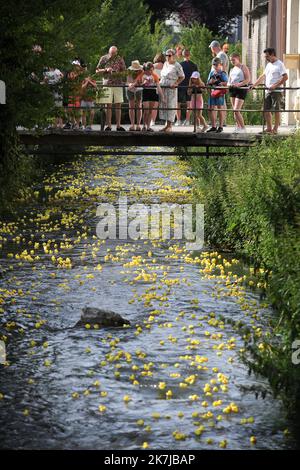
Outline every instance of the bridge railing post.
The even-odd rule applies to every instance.
[[[265,130],[265,103],[266,93],[266,89],[267,88],[263,87],[263,102],[262,119],[262,130],[263,134]]]
[[[193,87],[192,94],[193,92],[194,98],[193,116],[194,122],[194,133],[198,132],[197,131],[197,106],[196,108],[197,94],[196,95],[197,90],[196,87]]]

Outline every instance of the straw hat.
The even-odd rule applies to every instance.
[[[143,68],[139,61],[140,60],[135,60],[131,62],[131,66],[127,68],[130,70],[136,71],[141,70],[143,70]]]

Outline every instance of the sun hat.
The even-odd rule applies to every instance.
[[[200,77],[200,73],[198,71],[194,71],[191,76],[191,78],[199,79]]]
[[[220,47],[220,45],[219,41],[215,40],[214,40],[210,43],[209,48],[216,47]]]
[[[174,49],[168,49],[165,54],[166,56],[171,55],[176,55],[176,53]]]
[[[143,68],[139,61],[140,60],[134,60],[131,62],[131,66],[128,67],[129,70],[138,71],[138,70],[142,70]]]

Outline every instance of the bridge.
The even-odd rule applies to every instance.
[[[235,149],[238,153],[244,149],[254,146],[261,142],[264,137],[260,132],[262,128],[258,126],[249,126],[246,134],[233,134],[234,127],[226,127],[224,132],[220,134],[193,132],[192,127],[173,127],[173,131],[168,133],[159,132],[162,126],[154,126],[154,132],[139,132],[126,130],[126,132],[114,131],[105,132],[101,130],[100,126],[94,125],[92,131],[87,132],[79,130],[52,130],[38,131],[18,130],[20,141],[30,154],[58,153],[63,154],[108,154],[115,153],[119,155],[136,154],[140,153],[145,154],[145,150],[140,151],[131,147],[159,147],[167,149],[163,154],[174,155],[183,153],[188,154],[187,149],[193,148],[202,149],[202,151],[193,151],[194,156],[219,156],[226,155],[230,149]],[[269,138],[280,140],[292,134],[292,127],[286,126],[280,135],[273,135]],[[222,152],[217,150],[222,147]],[[148,152],[153,154],[153,150]]]
[[[128,125],[123,126],[126,131],[104,131],[106,105],[96,105],[94,109],[100,112],[101,125],[93,125],[91,131],[54,129],[50,130],[39,130],[31,131],[23,129],[18,130],[20,141],[30,154],[43,154],[47,153],[64,154],[105,154],[112,153],[120,155],[147,153],[147,151],[139,151],[136,147],[156,147],[174,149],[163,154],[188,154],[187,148],[203,148],[201,152],[193,150],[192,155],[205,156],[223,156],[235,149],[236,153],[242,152],[242,150],[259,144],[264,138],[263,133],[265,129],[264,114],[264,104],[267,89],[263,86],[255,89],[262,93],[262,102],[263,106],[259,109],[240,109],[239,113],[251,113],[259,112],[261,116],[261,125],[247,126],[247,133],[234,133],[234,126],[227,126],[222,133],[205,133],[197,132],[196,119],[197,110],[195,102],[192,109],[194,125],[173,127],[171,132],[160,132],[162,126],[152,126],[154,132],[130,131]],[[284,139],[296,129],[292,126],[283,126],[280,130],[280,134],[268,136],[270,139]],[[300,112],[300,110],[284,109],[283,113],[291,113]],[[163,109],[176,111],[179,107],[171,108],[167,103]],[[216,87],[206,86],[205,89],[228,89],[228,87]],[[289,88],[280,88],[277,90],[299,90],[290,86]],[[201,110],[208,112],[208,107],[204,106]],[[124,103],[125,108],[129,108],[129,103]],[[233,113],[232,109],[228,108],[227,113]],[[84,108],[79,107],[75,109],[79,111]],[[66,113],[71,109],[64,108]],[[129,85],[121,85],[125,89]],[[222,151],[215,150],[222,148]]]

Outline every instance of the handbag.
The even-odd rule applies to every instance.
[[[227,89],[215,89],[211,91],[211,97],[216,98],[222,97],[223,96],[227,93]]]

